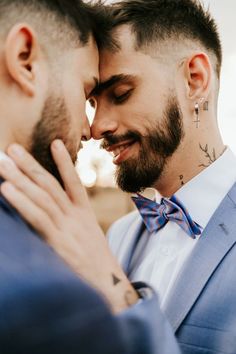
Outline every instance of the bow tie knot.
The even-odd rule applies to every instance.
[[[157,203],[140,195],[137,197],[132,197],[133,200],[140,213],[144,223],[146,226],[149,232],[159,231],[158,230],[165,226],[168,221],[173,221],[177,223],[187,234],[193,238],[196,238],[196,236],[201,234],[202,230],[201,226],[192,220],[188,212],[181,202],[174,195],[170,198],[162,198],[160,204]]]
[[[166,205],[162,204],[161,203],[159,210],[159,212],[160,216],[166,218],[164,219],[168,219],[168,213],[166,214],[165,210],[166,212]]]

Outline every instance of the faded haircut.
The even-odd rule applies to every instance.
[[[0,0],[0,38],[4,38],[13,26],[18,23],[25,22],[33,27],[33,28],[39,35],[39,40],[41,45],[46,48],[48,43],[53,48],[65,49],[65,47],[84,46],[87,44],[91,34],[97,42],[99,47],[101,41],[105,40],[106,36],[105,32],[106,28],[104,16],[103,7],[101,3],[94,4],[85,3],[81,0]]]
[[[173,40],[180,43],[184,40],[188,40],[199,43],[215,57],[215,68],[217,76],[219,77],[222,63],[222,49],[217,26],[209,11],[204,8],[200,1],[196,0],[126,0],[115,3],[107,9],[112,12],[113,20],[111,31],[113,34],[115,29],[122,25],[129,25],[136,41],[135,46],[136,50],[140,50],[150,48],[157,43],[167,42]],[[115,46],[110,40],[110,50],[115,50],[119,49],[119,44],[117,41]],[[109,42],[106,41],[108,50]]]

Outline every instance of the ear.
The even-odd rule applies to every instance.
[[[5,48],[5,55],[6,65],[8,72],[11,77],[15,82],[26,94],[30,96],[34,96],[35,92],[35,61],[37,57],[38,53],[38,47],[35,34],[33,30],[29,25],[25,24],[17,24],[12,28],[8,34],[6,41]]]
[[[210,63],[209,58],[205,53],[198,53],[191,56],[186,62],[186,73],[188,82],[187,87],[187,95],[189,99],[197,101],[202,97],[207,97],[209,93],[209,89],[211,78],[212,72],[212,68]]]

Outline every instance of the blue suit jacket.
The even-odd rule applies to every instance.
[[[212,217],[192,253],[177,278],[165,305],[164,311],[178,340],[182,353],[195,354],[236,354],[236,348],[236,183],[226,196]],[[111,248],[126,272],[130,257],[134,251],[134,247],[142,229],[142,222],[138,212],[133,212],[114,224],[109,231],[109,240]],[[163,340],[168,341],[170,337],[166,336]]]
[[[173,335],[169,344],[162,343],[161,339],[165,332],[171,332],[168,324],[161,315],[155,294],[116,317],[112,315],[107,305],[97,293],[70,271],[62,261],[47,244],[43,242],[6,201],[0,197],[0,354],[124,354],[173,354],[179,352]],[[155,312],[157,315],[156,319],[150,315]],[[160,330],[158,336],[155,331],[159,326]]]

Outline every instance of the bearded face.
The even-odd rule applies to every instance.
[[[139,152],[137,156],[127,159],[119,164],[116,171],[116,180],[119,187],[124,191],[132,193],[139,192],[148,187],[153,186],[155,182],[159,179],[162,174],[168,159],[176,150],[179,146],[184,135],[182,123],[182,114],[176,97],[172,96],[168,100],[161,119],[158,116],[155,121],[155,125],[151,128],[146,129],[146,134],[142,135],[136,131],[130,131],[121,136],[110,135],[106,136],[102,144],[103,148],[109,149],[109,146],[120,143],[123,141],[132,141],[134,145],[137,141],[139,144]]]

